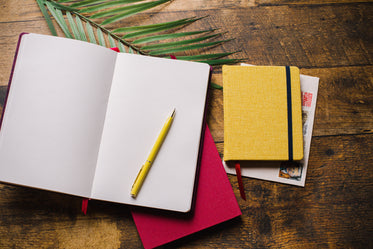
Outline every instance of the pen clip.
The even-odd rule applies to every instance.
[[[136,178],[132,186],[132,189],[134,187],[135,183],[136,183],[138,178],[139,178],[140,174],[144,167],[144,166],[143,164],[139,172],[138,173]]]

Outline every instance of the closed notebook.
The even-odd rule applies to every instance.
[[[230,66],[223,66],[224,106],[224,160],[301,160],[303,156],[302,122],[301,109],[300,75],[298,67],[278,66],[260,66],[252,67]]]
[[[242,214],[228,178],[223,167],[220,157],[208,126],[206,124],[201,161],[200,170],[198,178],[198,185],[195,196],[195,203],[193,212],[186,216],[178,216],[168,212],[161,212],[151,209],[132,209],[131,212],[139,234],[145,249],[154,248],[194,233],[231,219]],[[176,245],[169,245],[170,249]]]

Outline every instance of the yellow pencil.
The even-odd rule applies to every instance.
[[[175,115],[175,108],[172,113],[167,119],[152,149],[145,163],[141,168],[132,186],[131,192],[131,196],[135,199],[147,175],[156,156],[169,130]]]

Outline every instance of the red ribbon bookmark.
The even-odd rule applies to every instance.
[[[241,171],[240,163],[236,162],[235,165],[236,174],[238,182],[240,194],[242,199],[244,199],[246,202],[246,197],[243,184],[242,180]]]
[[[120,51],[118,47],[111,47],[113,48],[109,48],[112,50],[117,52],[121,52]]]
[[[89,199],[87,198],[83,198],[82,203],[82,211],[84,214],[85,215],[86,215],[88,206],[88,203]]]

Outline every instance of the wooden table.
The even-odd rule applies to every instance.
[[[238,218],[172,243],[166,248],[281,248],[373,248],[373,242],[373,3],[368,1],[341,0],[298,0],[292,1],[280,0],[214,1],[192,0],[187,1],[175,0],[166,6],[150,11],[151,15],[140,15],[133,23],[148,23],[174,20],[182,17],[209,16],[194,24],[193,28],[219,28],[227,32],[223,37],[236,39],[214,49],[215,52],[242,50],[232,58],[246,58],[248,63],[259,65],[294,65],[299,67],[302,74],[320,77],[318,101],[306,184],[304,188],[246,178],[244,184],[249,200],[243,201],[239,196],[236,177],[229,176],[243,214]],[[127,206],[91,200],[86,217],[80,212],[81,198],[51,192],[0,184],[0,248],[141,248],[141,242]],[[1,44],[0,79],[0,105],[4,103],[7,85],[19,32],[31,32],[49,34],[49,30],[35,0],[0,0],[0,40]],[[223,150],[223,111],[222,90],[213,89],[208,114],[208,123],[220,154]],[[213,73],[212,82],[222,84],[221,69],[216,69]]]

